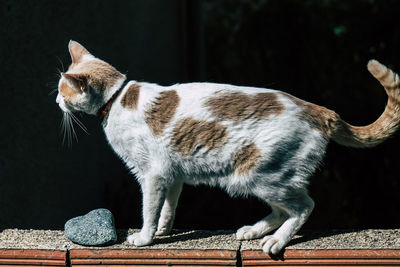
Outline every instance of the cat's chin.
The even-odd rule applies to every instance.
[[[58,95],[56,101],[56,102],[61,110],[62,110],[62,112],[66,113],[70,113],[72,112],[66,105],[63,99],[60,95]]]
[[[59,104],[59,106],[62,112],[65,113],[72,113],[72,111],[71,111],[64,105]]]

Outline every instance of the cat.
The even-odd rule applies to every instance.
[[[203,184],[222,187],[230,196],[255,196],[270,206],[272,212],[253,225],[244,226],[235,232],[237,240],[261,239],[260,245],[265,252],[276,255],[284,248],[307,219],[315,206],[307,191],[309,178],[322,160],[330,138],[341,145],[352,147],[372,147],[384,141],[398,129],[400,118],[400,89],[399,76],[376,60],[369,61],[368,69],[374,77],[378,79],[388,94],[388,101],[384,113],[372,124],[362,127],[353,126],[343,121],[337,113],[324,107],[306,102],[286,93],[277,90],[212,83],[196,83],[178,84],[166,87],[155,84],[130,80],[111,65],[95,57],[78,42],[70,41],[68,47],[72,62],[67,71],[61,74],[56,101],[64,114],[80,112],[99,116],[109,144],[137,178],[143,194],[143,226],[140,232],[127,237],[129,243],[138,246],[150,245],[156,235],[168,235],[172,228],[178,200],[183,184]]]

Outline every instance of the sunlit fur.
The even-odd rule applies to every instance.
[[[68,144],[76,135],[71,121],[85,129],[72,113],[79,111],[89,114],[95,114],[105,110],[101,117],[103,128],[109,143],[140,183],[143,195],[143,226],[141,232],[128,237],[128,241],[137,246],[152,244],[155,235],[165,235],[171,231],[177,204],[183,183],[194,184],[204,184],[221,187],[231,196],[255,196],[271,207],[272,213],[253,225],[245,226],[239,229],[236,234],[237,239],[243,240],[261,238],[261,246],[265,252],[276,254],[286,245],[305,222],[313,209],[314,203],[307,193],[309,178],[323,158],[330,139],[347,146],[360,147],[369,147],[384,141],[398,129],[400,118],[400,92],[398,75],[375,60],[370,61],[368,69],[384,86],[389,97],[389,101],[384,112],[376,122],[364,127],[355,127],[345,122],[334,111],[309,103],[277,90],[210,83],[179,84],[167,87],[149,83],[132,81],[125,83],[126,77],[109,64],[95,57],[77,42],[71,41],[69,46],[72,62],[67,72],[63,73],[59,81],[57,101],[64,115],[62,126]]]

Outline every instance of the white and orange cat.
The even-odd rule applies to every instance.
[[[372,147],[382,142],[394,133],[400,125],[400,87],[399,76],[383,65],[374,60],[369,61],[368,69],[382,84],[388,95],[388,102],[383,114],[371,125],[360,127],[350,125],[341,119],[335,112],[323,107],[309,103],[277,90],[210,83],[198,83],[178,84],[166,87],[144,82],[128,81],[125,76],[109,64],[95,57],[76,41],[70,41],[69,47],[72,63],[67,72],[62,73],[58,86],[57,103],[66,116],[74,112],[82,112],[99,116],[109,143],[140,183],[143,195],[143,226],[140,232],[128,237],[128,241],[136,246],[151,245],[155,235],[167,235],[171,231],[175,215],[175,211],[183,183],[192,184],[204,184],[221,187],[233,196],[255,196],[270,206],[273,212],[253,225],[244,226],[236,232],[237,239],[242,240],[261,238],[262,250],[275,255],[283,249],[307,219],[314,207],[314,203],[307,193],[309,178],[323,158],[330,138],[342,145],[353,147]]]

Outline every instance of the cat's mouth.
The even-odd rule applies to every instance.
[[[61,110],[65,113],[71,112],[70,109],[68,109],[63,98],[60,94],[58,94],[56,100],[56,102],[59,106]]]
[[[67,108],[64,102],[60,102],[59,105],[60,109],[64,112],[62,113],[72,113],[72,112],[71,110]]]
[[[60,94],[58,94],[56,100],[56,102],[63,113],[70,113],[80,111],[78,110],[77,110],[72,106],[65,102],[63,98]]]
[[[59,106],[62,111],[63,115],[63,117],[61,123],[61,127],[62,143],[68,145],[69,147],[72,146],[72,143],[74,139],[78,141],[77,135],[74,126],[74,124],[78,125],[86,134],[89,134],[86,127],[84,125],[73,113],[74,109],[73,108],[68,106],[65,102],[60,93],[57,97],[56,102]]]

